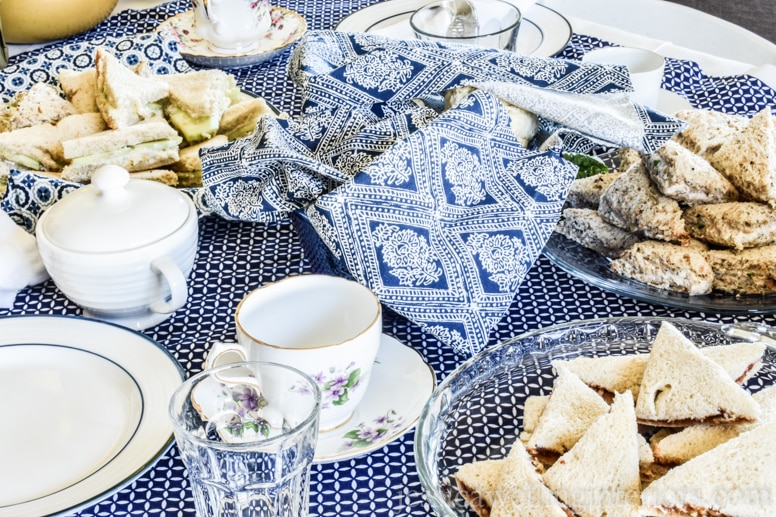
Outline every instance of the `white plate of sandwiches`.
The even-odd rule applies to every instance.
[[[204,147],[225,145],[230,141],[251,134],[262,115],[283,116],[262,98],[240,91],[232,74],[216,69],[177,71],[171,67],[138,59],[135,53],[105,46],[95,46],[88,50],[92,65],[81,68],[60,68],[52,83],[27,81],[27,89],[16,92],[2,107],[0,118],[0,157],[8,167],[35,171],[41,174],[79,183],[88,183],[94,171],[107,162],[126,168],[132,177],[155,180],[176,187],[201,187],[201,164],[198,151]]]
[[[420,478],[432,507],[440,517],[489,516],[702,516],[776,516],[776,445],[776,329],[746,324],[732,325],[673,318],[613,318],[572,322],[528,333],[486,350],[459,367],[439,385],[423,411],[416,431],[415,452]]]
[[[686,309],[719,313],[776,313],[776,120],[768,108],[750,118],[697,109],[680,110],[676,115],[689,125],[655,153],[642,155],[632,150],[619,150],[620,157],[610,172],[577,179],[571,187],[560,223],[544,250],[551,261],[575,277],[609,291],[643,301]]]

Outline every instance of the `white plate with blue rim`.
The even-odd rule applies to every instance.
[[[184,378],[183,369],[162,345],[139,333],[117,325],[77,317],[61,316],[16,316],[0,318],[0,413],[4,421],[0,429],[0,455],[4,468],[0,469],[0,515],[14,517],[69,514],[105,498],[131,483],[154,465],[173,443],[173,434],[167,411],[170,396]]]
[[[318,464],[340,461],[360,456],[380,448],[397,439],[414,427],[426,402],[436,386],[436,378],[433,370],[416,350],[401,343],[391,336],[383,335],[366,393],[349,420],[338,427],[319,434],[314,460]]]
[[[566,47],[572,35],[572,28],[568,20],[556,11],[538,3],[534,4],[520,10],[523,16],[518,34],[516,53],[539,57],[553,57]],[[380,34],[401,39],[416,39],[408,20],[413,12],[431,0],[389,0],[371,5],[348,15],[337,24],[336,30],[346,32],[360,32]]]

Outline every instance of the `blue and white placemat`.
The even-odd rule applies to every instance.
[[[202,219],[197,257],[189,280],[190,298],[186,306],[164,322],[144,333],[169,349],[189,375],[200,371],[209,342],[235,340],[233,309],[245,293],[268,282],[311,270],[293,224],[288,219],[272,223],[233,222],[217,216]],[[364,457],[312,467],[309,513],[317,517],[372,517],[376,515],[428,517],[432,511],[422,490],[413,453],[413,433],[409,433]],[[537,328],[571,320],[618,316],[681,316],[728,322],[744,320],[774,325],[774,316],[724,317],[669,309],[610,294],[570,276],[540,256],[525,276],[508,311],[490,334],[489,345]],[[125,489],[85,505],[75,513],[81,517],[190,516],[195,515],[186,473],[175,446],[156,465]],[[736,113],[750,113],[776,103],[776,92],[750,77],[709,77],[693,63],[669,60],[664,86],[688,99],[696,107]],[[295,114],[302,112],[299,90],[285,72],[290,54],[285,54],[266,64],[232,71],[243,89],[262,95],[283,111]],[[407,319],[386,310],[384,332],[418,350],[442,380],[466,359]],[[151,31],[165,19],[190,7],[188,0],[174,0],[153,9],[120,13],[93,30],[69,41],[87,41],[104,35],[124,36]],[[0,316],[22,314],[82,314],[79,308],[62,294],[51,281],[21,291],[13,308],[0,310]],[[285,0],[282,5],[303,14],[311,29],[329,29],[351,12],[376,2],[372,0],[355,0],[351,2],[327,2],[323,0]],[[576,33],[560,57],[577,58],[591,48],[608,43]],[[15,63],[40,54],[36,53],[13,58]],[[25,175],[20,176],[17,188],[24,188]],[[708,84],[713,94],[704,93],[703,86]],[[26,199],[36,199],[32,191]]]

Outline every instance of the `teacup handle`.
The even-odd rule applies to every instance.
[[[151,269],[162,276],[170,287],[171,299],[167,301],[163,299],[152,303],[150,306],[150,310],[157,313],[168,314],[173,312],[181,307],[186,303],[188,296],[188,289],[186,284],[186,280],[181,270],[171,257],[167,255],[164,255],[155,259],[151,263]]]
[[[234,363],[248,360],[248,356],[244,347],[238,343],[230,343],[216,342],[211,345],[211,348],[205,359],[204,369],[209,369]]]

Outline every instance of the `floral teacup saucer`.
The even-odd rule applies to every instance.
[[[265,37],[258,46],[248,52],[229,55],[215,53],[209,47],[208,42],[195,32],[194,10],[190,10],[176,15],[162,22],[156,30],[168,32],[178,42],[178,49],[182,57],[189,62],[196,65],[214,68],[236,68],[254,65],[272,59],[286,49],[303,35],[307,27],[306,21],[301,15],[288,9],[272,6],[270,10],[271,16],[271,26]]]
[[[436,385],[436,378],[432,368],[425,362],[418,352],[387,335],[383,335],[382,340],[368,386],[364,397],[349,420],[337,428],[320,433],[313,463],[326,463],[348,459],[362,455],[386,445],[413,428],[418,419],[422,409]]]

